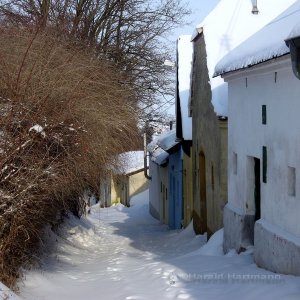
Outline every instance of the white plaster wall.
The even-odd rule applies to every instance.
[[[149,175],[151,176],[151,180],[149,182],[149,200],[150,212],[152,216],[158,219],[160,219],[159,210],[160,212],[160,184],[159,167],[158,165],[151,161],[150,160],[149,167]]]
[[[239,72],[225,78],[229,83],[229,104],[228,177],[229,203],[233,206],[247,214],[254,214],[253,199],[253,183],[251,187],[249,174],[253,167],[249,156],[261,159],[261,216],[266,220],[277,225],[291,233],[300,236],[300,224],[299,220],[300,210],[300,81],[293,75],[288,57],[274,64],[260,65],[248,71]],[[288,195],[288,166],[296,167],[296,196],[292,197]],[[268,158],[267,183],[262,183],[262,146],[267,146]],[[262,124],[262,104],[267,105],[267,125]],[[233,152],[237,153],[237,175],[233,171]],[[275,82],[275,72],[277,72],[277,82]]]

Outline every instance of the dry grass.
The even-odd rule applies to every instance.
[[[84,212],[84,204],[81,196],[84,189],[89,188],[96,191],[99,186],[101,175],[108,165],[112,164],[116,154],[135,148],[138,143],[136,96],[134,92],[121,84],[124,80],[115,67],[107,62],[93,56],[88,50],[80,49],[48,32],[31,32],[27,30],[0,30],[0,132],[1,136],[0,149],[0,280],[11,287],[19,275],[20,267],[29,264],[39,248],[45,226],[49,224],[53,226],[57,224],[65,213],[70,211],[79,216]]]

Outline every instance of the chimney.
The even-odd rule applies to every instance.
[[[257,5],[257,0],[252,0],[252,14],[253,14],[257,15],[259,12]]]

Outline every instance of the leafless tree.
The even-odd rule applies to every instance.
[[[144,108],[149,108],[152,104],[163,99],[158,95],[174,93],[171,71],[162,64],[167,59],[172,59],[172,52],[163,40],[173,28],[182,24],[189,12],[182,0],[163,0],[159,1],[145,0],[3,0],[0,9],[2,22],[8,25],[37,25],[41,28],[48,26],[56,28],[60,32],[79,42],[92,47],[97,51],[98,55],[103,56],[115,62],[126,75],[124,83],[136,88],[139,94],[139,100]]]

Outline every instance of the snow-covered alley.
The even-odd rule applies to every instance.
[[[100,209],[97,204],[93,207],[90,215],[85,219],[78,220],[74,218],[70,218],[59,235],[49,234],[49,238],[55,246],[41,263],[40,268],[27,272],[23,281],[20,285],[20,298],[31,300],[42,300],[125,299],[277,299],[300,299],[300,278],[289,276],[280,276],[256,267],[253,261],[250,249],[242,255],[231,252],[225,257],[222,253],[222,231],[217,232],[205,246],[204,236],[195,236],[190,225],[185,231],[169,231],[167,227],[161,224],[150,216],[148,212],[148,190],[132,199],[130,209],[121,205]]]

